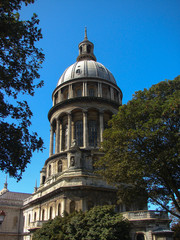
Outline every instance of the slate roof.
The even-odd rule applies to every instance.
[[[0,201],[1,199],[5,200],[3,199],[12,200],[18,200],[22,201],[27,198],[31,196],[33,194],[24,193],[14,192],[8,191],[6,192],[1,195],[0,196]]]

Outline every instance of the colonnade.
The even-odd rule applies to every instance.
[[[66,113],[67,118],[66,121],[67,125],[63,122],[64,116],[60,117],[53,121],[51,125],[50,136],[50,151],[49,155],[52,156],[55,152],[55,154],[69,149],[71,146],[72,142],[75,138],[74,134],[75,130],[75,125],[76,121],[74,121],[73,116],[73,112],[71,113]],[[98,116],[98,118],[94,118],[96,129],[93,130],[98,132],[97,133],[97,142],[99,143],[103,141],[104,122],[107,122],[112,114],[109,113],[109,117],[108,119],[104,117],[104,112],[99,110],[100,111],[96,110],[96,112]],[[82,127],[83,137],[82,135],[83,141],[83,148],[88,148],[90,145],[88,140],[89,126],[88,124],[89,122],[90,117],[88,113],[88,110],[82,110],[82,118],[77,120],[83,121],[82,122]],[[65,139],[65,135],[64,131],[68,131]],[[62,129],[65,128],[67,129]]]
[[[122,101],[122,95],[120,91],[110,84],[106,84],[99,81],[94,82],[90,83],[86,81],[82,81],[84,82],[81,82],[82,93],[81,96],[89,96],[88,90],[89,84],[91,84],[93,83],[94,89],[96,90],[96,94],[93,96],[99,97],[103,97],[108,98],[114,101],[117,101],[120,105]],[[67,93],[67,97],[68,99],[76,97],[75,90],[77,82],[75,83],[69,83],[68,86],[64,86],[57,90],[54,95],[53,101],[53,105],[64,100],[65,96],[64,97],[63,92],[66,88]],[[104,96],[103,89],[103,87],[105,87],[109,89],[109,98],[108,96]],[[114,96],[117,95],[117,97]]]

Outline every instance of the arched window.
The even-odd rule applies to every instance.
[[[42,215],[42,221],[46,220],[45,219],[45,210],[43,208]]]
[[[80,121],[76,121],[75,124],[75,134],[76,144],[79,146],[83,146],[83,124],[82,120],[78,120]]]
[[[51,207],[50,206],[49,215],[49,219],[52,219],[53,208]]]
[[[63,91],[63,100],[65,100],[69,98],[68,90],[67,89]]]
[[[51,165],[49,165],[49,171],[48,175],[51,176]]]
[[[31,220],[31,215],[29,213],[28,218],[28,224],[30,224]]]
[[[88,124],[88,134],[89,142],[89,146],[96,147],[97,145],[97,125],[96,121],[92,120],[90,120]]]
[[[145,240],[144,235],[143,233],[138,233],[136,237],[136,240]]]
[[[61,216],[61,204],[59,202],[58,207],[58,216]]]
[[[88,201],[87,204],[87,209],[90,210],[93,206],[94,208],[94,203],[92,201]]]
[[[63,149],[67,149],[67,145],[68,133],[68,125],[66,125],[68,124],[64,125],[63,130]]]
[[[70,213],[73,213],[75,210],[75,201],[71,201],[70,204]]]
[[[46,177],[44,176],[42,176],[42,184],[44,184],[46,179]]]
[[[58,162],[58,172],[62,172],[62,161],[60,159]]]
[[[34,214],[34,223],[36,220],[36,211]]]

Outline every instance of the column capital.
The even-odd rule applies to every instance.
[[[103,109],[99,110],[99,114],[104,114],[104,109],[102,110]]]
[[[83,114],[87,114],[88,112],[88,110],[86,109],[84,109],[82,110]]]
[[[72,115],[72,113],[71,112],[67,112],[67,115],[71,117]]]

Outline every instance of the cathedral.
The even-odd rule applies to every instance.
[[[79,54],[75,63],[68,67],[61,76],[58,81],[55,89],[52,94],[53,105],[48,114],[48,118],[50,123],[50,142],[49,157],[45,162],[40,174],[40,187],[35,187],[34,194],[17,193],[9,191],[6,182],[3,189],[0,192],[0,210],[5,213],[4,221],[0,223],[0,240],[31,240],[34,232],[41,227],[43,223],[58,216],[63,216],[64,212],[71,213],[76,210],[86,211],[94,206],[99,205],[116,204],[116,189],[108,184],[99,176],[94,173],[93,162],[103,155],[99,150],[100,143],[103,141],[103,132],[112,116],[117,113],[119,107],[122,103],[122,91],[117,85],[116,81],[112,73],[102,64],[96,61],[93,43],[88,40],[86,29],[85,36],[83,41],[79,43]],[[118,211],[122,213],[132,224],[131,236],[132,240],[168,240],[172,239],[172,233],[169,229],[170,220],[165,212],[149,211],[147,208],[147,203],[145,199],[144,201],[134,201],[131,206],[126,206],[126,203],[122,203],[117,206]]]

